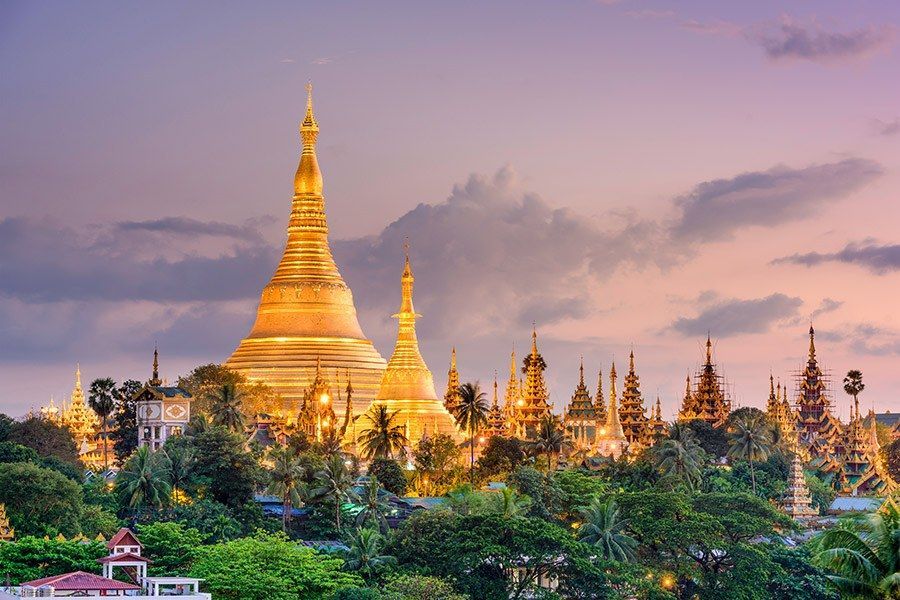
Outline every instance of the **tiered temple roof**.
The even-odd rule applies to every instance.
[[[584,365],[582,360],[579,370],[579,382],[569,404],[566,409],[563,421],[565,427],[577,448],[581,449],[588,448],[594,444],[597,430],[604,422],[600,419],[584,380]]]
[[[76,365],[75,382],[70,401],[66,409],[60,414],[60,423],[64,426],[68,427],[77,444],[81,444],[87,440],[92,442],[100,425],[100,421],[97,415],[86,403],[82,385],[80,367]]]
[[[617,458],[623,454],[628,447],[628,443],[619,416],[618,403],[616,387],[616,375],[615,364],[612,363],[610,373],[610,386],[609,403],[606,422],[600,429],[595,446],[595,451],[598,456]]]
[[[543,372],[546,368],[546,364],[537,347],[537,332],[533,329],[531,353],[525,358],[525,380],[520,404],[516,413],[516,425],[517,437],[529,440],[534,439],[539,429],[540,424],[543,418],[551,414],[551,406],[549,402],[549,395],[543,377]]]
[[[634,351],[631,351],[629,358],[629,371],[625,378],[623,392],[619,412],[621,423],[630,447],[648,446],[648,419],[646,415],[640,388],[640,381],[635,371]]]
[[[667,429],[667,424],[662,415],[661,402],[658,395],[654,407],[651,411],[651,416],[648,423],[648,431],[651,443],[653,443],[658,436],[666,435]]]
[[[331,385],[325,378],[320,360],[317,360],[315,373],[312,382],[303,395],[299,414],[298,425],[312,440],[321,441],[331,435],[337,435],[337,426],[338,422],[335,413]]]
[[[813,516],[817,515],[817,511],[811,507],[811,500],[803,469],[802,461],[799,455],[795,454],[792,462],[786,491],[780,503],[783,510],[789,515],[795,518],[799,518]]]
[[[457,359],[455,347],[453,347],[451,353],[451,360],[450,367],[448,371],[448,378],[447,387],[443,399],[445,408],[453,415],[460,400],[460,381],[457,366]]]
[[[703,420],[714,426],[719,426],[725,423],[730,412],[730,403],[724,392],[724,378],[717,373],[716,366],[712,361],[712,344],[709,336],[706,343],[706,359],[700,370],[695,376],[695,384],[692,389],[690,376],[687,381],[687,387],[681,410],[678,417],[680,421]]]
[[[506,420],[506,430],[516,435],[516,415],[518,408],[522,403],[520,382],[518,377],[515,350],[512,350],[510,360],[509,376],[505,392],[503,409]]]
[[[495,372],[493,387],[493,396],[491,406],[488,413],[486,427],[483,433],[485,439],[496,436],[503,436],[507,434],[506,420],[503,409],[500,407],[497,376]]]
[[[594,407],[597,412],[598,419],[602,422],[606,422],[606,405],[603,392],[602,369],[598,370],[598,378],[597,391],[594,400]]]

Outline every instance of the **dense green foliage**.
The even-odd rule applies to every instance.
[[[372,461],[369,467],[368,474],[375,476],[386,490],[399,496],[405,495],[407,490],[407,480],[402,467],[396,460],[385,458],[379,458]]]
[[[97,569],[97,559],[108,554],[105,545],[99,542],[63,541],[26,536],[20,538],[14,543],[0,543],[0,576],[14,585],[40,578],[80,570],[94,573]]]
[[[68,537],[76,535],[81,531],[80,521],[83,509],[83,495],[81,487],[75,482],[54,470],[46,469],[30,463],[0,463],[0,502],[6,505],[7,513],[12,525],[20,535],[54,535],[61,533]]]

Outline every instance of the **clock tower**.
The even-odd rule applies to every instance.
[[[135,397],[138,431],[138,446],[149,446],[151,450],[158,450],[169,437],[181,435],[186,427],[190,417],[191,394],[180,387],[163,385],[158,373],[158,349],[154,349],[153,376],[142,388]]]

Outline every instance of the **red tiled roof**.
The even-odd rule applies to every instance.
[[[140,555],[135,554],[131,552],[120,553],[114,554],[98,559],[99,563],[117,562],[123,560],[128,562],[139,561],[147,563],[151,563],[152,561]]]
[[[97,575],[81,571],[43,578],[23,583],[20,585],[36,588],[44,586],[51,586],[56,590],[81,591],[118,590],[140,590],[140,586],[102,577]]]
[[[123,527],[111,538],[107,544],[107,548],[111,549],[119,545],[138,546],[142,546],[142,545],[134,534],[130,529]]]

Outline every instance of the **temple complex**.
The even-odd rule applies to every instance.
[[[407,251],[404,269],[401,279],[401,303],[399,312],[392,316],[398,319],[398,333],[394,351],[385,369],[379,390],[374,402],[386,405],[390,412],[399,411],[399,417],[406,424],[406,434],[411,446],[415,445],[426,432],[430,435],[445,434],[460,442],[462,437],[453,418],[436,394],[432,374],[421,355],[416,334],[416,319],[421,316],[415,312],[413,301],[414,278]]]
[[[337,368],[351,373],[355,392],[353,403],[357,413],[364,412],[378,393],[386,363],[360,328],[351,291],[340,275],[329,246],[322,176],[315,154],[319,128],[313,113],[312,88],[308,86],[306,116],[300,127],[302,151],[294,182],[294,190],[287,240],[282,258],[273,276],[262,292],[255,324],[224,365],[247,377],[251,381],[260,381],[270,386],[281,398],[278,406],[272,406],[268,412],[296,413],[313,381],[317,362],[327,373]],[[343,416],[345,407],[336,407],[337,417]]]
[[[592,447],[595,443],[598,426],[604,423],[599,419],[598,414],[584,380],[584,366],[582,358],[579,370],[579,382],[569,404],[566,408],[563,419],[564,426],[576,450],[585,450]]]
[[[628,444],[619,415],[616,385],[616,376],[615,364],[613,363],[610,370],[610,383],[609,402],[606,421],[598,433],[594,451],[596,455],[616,459],[626,451]]]
[[[533,440],[536,436],[541,422],[544,417],[550,415],[552,407],[549,402],[549,395],[544,380],[543,373],[546,368],[546,363],[538,351],[536,330],[533,330],[531,352],[524,360],[525,383],[521,393],[520,403],[517,403],[517,409],[515,417],[515,427],[516,437],[527,440]]]
[[[331,386],[325,379],[322,369],[321,361],[317,360],[315,375],[308,389],[304,392],[297,422],[298,429],[306,434],[309,439],[320,442],[330,436],[337,435],[337,429],[338,423],[334,408],[335,400],[332,394]]]
[[[709,335],[706,344],[706,360],[694,378],[696,382],[692,388],[690,376],[688,377],[686,392],[678,418],[679,421],[704,420],[715,427],[724,424],[730,412],[730,403],[724,391],[724,378],[718,374],[716,366],[712,361],[712,344]]]
[[[634,352],[631,351],[629,359],[629,371],[625,378],[619,414],[623,429],[628,440],[630,449],[636,450],[649,444],[648,433],[648,419],[646,415],[640,388],[640,382],[635,370]]]

